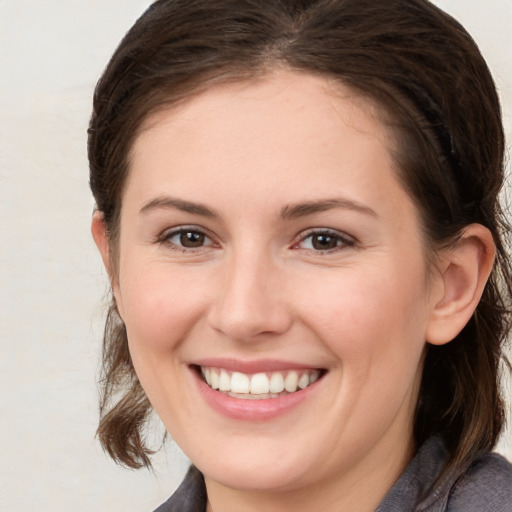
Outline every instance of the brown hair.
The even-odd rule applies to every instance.
[[[179,102],[214,83],[252,79],[279,67],[328,76],[377,101],[393,128],[398,146],[394,151],[400,177],[421,211],[428,246],[434,249],[454,242],[467,224],[479,223],[490,229],[498,251],[495,266],[473,317],[459,335],[447,345],[428,347],[413,432],[418,446],[430,435],[441,435],[450,454],[445,470],[457,470],[471,462],[479,451],[493,448],[503,425],[503,408],[498,371],[509,326],[512,291],[511,263],[506,243],[510,232],[497,197],[504,180],[504,138],[498,97],[489,71],[473,40],[455,20],[425,0],[158,0],[139,19],[119,45],[96,88],[89,138],[90,184],[99,210],[103,213],[110,242],[115,245],[131,147],[144,120],[158,109]],[[144,440],[144,428],[151,408],[134,371],[127,344],[126,331],[112,302],[105,329],[99,439],[112,458],[133,468],[151,464]]]

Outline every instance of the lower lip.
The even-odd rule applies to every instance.
[[[217,412],[227,417],[239,420],[252,421],[262,421],[272,419],[285,414],[301,404],[308,399],[320,383],[322,379],[320,379],[306,388],[295,392],[274,398],[264,399],[243,399],[232,397],[221,392],[214,390],[203,381],[198,375],[196,371],[192,369],[201,394],[209,405]]]

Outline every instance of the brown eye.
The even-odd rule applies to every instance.
[[[355,245],[355,241],[349,236],[339,232],[335,232],[327,230],[315,230],[304,236],[297,246],[299,248],[322,253],[341,249]]]
[[[205,234],[197,231],[182,231],[179,236],[180,245],[187,248],[194,248],[201,247],[204,245],[206,237]]]
[[[339,238],[328,234],[322,233],[313,235],[312,234],[311,241],[312,247],[316,250],[328,250],[333,249],[337,247],[339,243]]]
[[[211,239],[202,231],[198,229],[186,228],[180,228],[164,234],[160,239],[161,243],[169,244],[173,248],[184,250],[191,249],[200,249],[200,248],[214,245]]]

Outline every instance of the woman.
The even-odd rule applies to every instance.
[[[504,416],[498,371],[508,327],[512,286],[507,226],[496,197],[503,183],[503,136],[498,98],[489,72],[471,37],[451,18],[425,0],[272,0],[161,0],[154,3],[123,39],[97,86],[89,135],[91,186],[98,206],[91,229],[112,282],[113,300],[105,330],[103,391],[99,437],[112,458],[133,468],[151,464],[143,430],[152,408],[194,464],[181,487],[159,511],[369,511],[426,510],[430,511],[512,510],[512,467],[501,456],[490,454],[501,431]]]

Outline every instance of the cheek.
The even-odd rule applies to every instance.
[[[326,345],[342,362],[357,361],[361,364],[361,368],[390,366],[393,362],[406,364],[412,355],[415,360],[424,348],[427,315],[426,300],[426,292],[423,283],[423,266],[409,264],[409,267],[375,265],[355,271],[350,269],[339,273],[334,280],[331,275],[319,280],[317,275],[315,280],[302,290],[303,318],[309,318],[310,326],[318,332]]]
[[[406,416],[405,422],[410,420],[417,396],[422,356],[425,345],[425,324],[426,312],[424,298],[420,285],[415,286],[399,278],[400,274],[386,274],[368,271],[358,275],[354,274],[349,278],[343,280],[343,286],[331,285],[323,289],[325,293],[310,293],[309,297],[317,303],[309,308],[316,313],[312,321],[323,342],[339,362],[338,385],[340,392],[333,410],[351,411],[345,421],[364,438],[370,438],[376,431],[385,430],[401,410]]]
[[[199,276],[184,272],[175,272],[165,265],[140,264],[135,267],[146,270],[135,272],[126,272],[120,276],[120,287],[124,313],[124,319],[127,329],[130,345],[142,346],[149,351],[164,352],[179,344],[203,315],[206,308],[207,299],[204,288],[200,284],[204,280]]]
[[[155,411],[162,419],[168,428],[174,424],[176,418],[180,417],[182,422],[189,422],[194,416],[186,397],[188,396],[183,377],[184,370],[181,355],[183,342],[198,326],[204,316],[206,299],[201,285],[202,279],[192,277],[186,272],[173,271],[172,267],[162,262],[136,261],[125,260],[125,264],[120,273],[120,291],[124,312],[123,318],[127,330],[129,350],[137,375]],[[172,383],[173,394],[168,393],[169,383]]]

